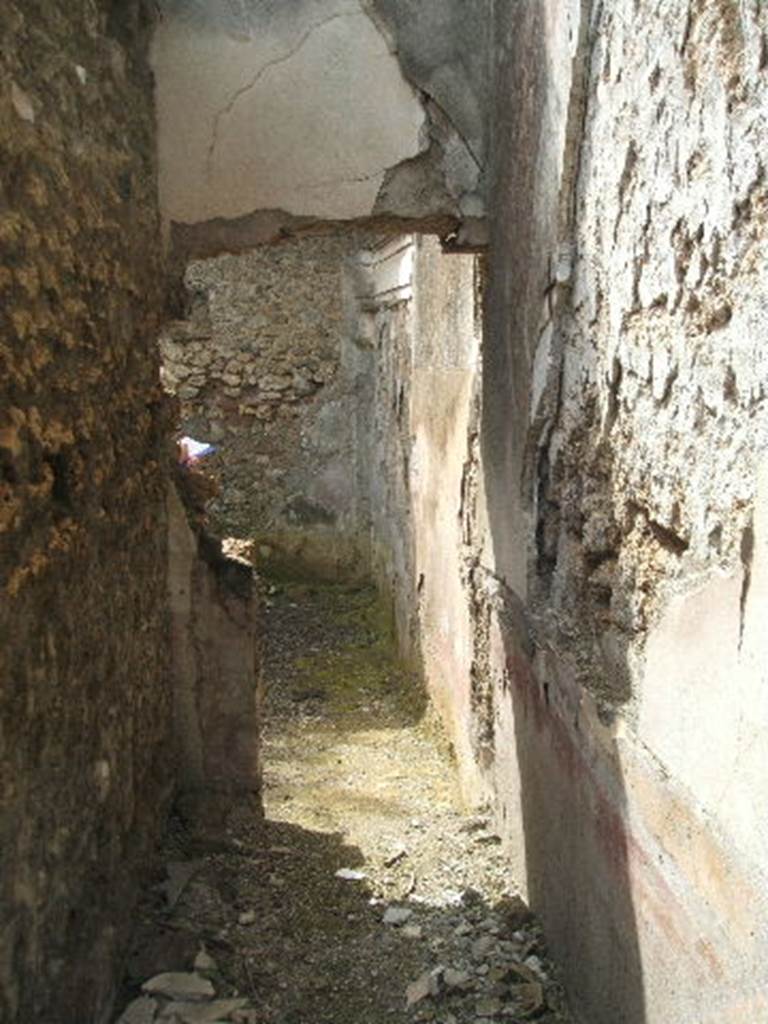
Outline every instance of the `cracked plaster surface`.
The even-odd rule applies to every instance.
[[[305,0],[290,17],[279,16],[266,5],[254,5],[249,31],[187,16],[169,7],[153,41],[153,64],[156,73],[159,127],[161,205],[165,220],[192,223],[219,217],[234,218],[258,209],[279,208],[294,214],[330,218],[349,218],[370,215],[388,169],[419,154],[426,144],[425,112],[381,34],[357,1],[337,0],[322,7]]]

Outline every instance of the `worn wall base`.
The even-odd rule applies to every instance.
[[[262,712],[261,645],[262,641],[262,608],[260,594],[250,565],[222,555],[220,543],[208,535],[201,524],[191,519],[174,486],[168,492],[169,544],[169,595],[171,604],[176,738],[179,754],[179,806],[190,825],[199,830],[214,831],[223,825],[232,806],[245,800],[255,807],[259,805],[261,778],[259,737]]]

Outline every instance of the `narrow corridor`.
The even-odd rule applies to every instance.
[[[253,1024],[350,1024],[425,1021],[453,1024],[490,1020],[568,1021],[555,969],[547,959],[540,930],[517,895],[489,821],[460,813],[447,751],[414,681],[394,664],[376,596],[368,588],[287,584],[269,588],[266,668],[269,706],[264,747],[265,821],[238,810],[220,838],[195,836],[178,822],[165,841],[165,874],[145,897],[124,993],[128,1008],[120,1024],[158,1020],[190,1024],[230,1020]]]

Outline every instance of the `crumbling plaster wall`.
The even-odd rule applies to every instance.
[[[8,1],[0,7],[0,163],[0,292],[0,780],[0,1018],[8,1024],[101,1022],[109,1011],[117,965],[130,921],[138,866],[146,857],[164,817],[173,777],[165,563],[164,471],[167,418],[159,385],[156,340],[163,304],[163,269],[160,265],[151,77],[145,58],[148,17],[141,4],[97,4],[80,0],[38,3]]]
[[[195,470],[179,467],[167,495],[169,565],[168,578],[174,687],[174,721],[179,755],[176,804],[190,831],[218,836],[233,808],[250,805],[256,813],[260,808],[261,778],[260,742],[263,698],[262,662],[263,610],[259,583],[250,564],[225,554],[220,540],[209,534],[204,521],[204,502],[209,482]]]
[[[765,478],[766,184],[760,140],[766,138],[766,7],[756,3],[666,3],[641,7],[628,1],[610,5],[544,4],[499,11],[491,263],[484,364],[483,461],[494,572],[508,589],[507,606],[525,602],[528,638],[498,621],[490,635],[490,662],[497,670],[488,715],[494,755],[490,775],[505,832],[526,867],[527,883],[586,1018],[595,1021],[737,1021],[766,1017],[766,840],[763,790],[768,761],[766,642],[754,625],[765,618]]]
[[[358,407],[364,403],[370,360],[365,339],[358,338],[356,295],[359,277],[355,258],[366,237],[352,231],[290,240],[254,249],[251,253],[192,262],[186,271],[189,317],[168,325],[161,339],[164,382],[181,402],[181,429],[195,438],[213,442],[217,450],[206,462],[222,482],[220,493],[210,506],[211,525],[222,535],[255,539],[258,564],[273,571],[315,573],[331,578],[365,576],[369,570],[367,494],[358,484]]]
[[[308,219],[339,220],[374,217],[381,222],[403,219],[424,222],[446,232],[466,217],[473,223],[484,214],[485,122],[490,0],[419,5],[381,0],[301,0],[287,4],[273,0],[213,5],[202,0],[165,0],[153,44],[153,64],[157,81],[161,207],[176,250],[201,253],[225,232],[230,246],[264,241]]]
[[[479,803],[489,795],[475,761],[481,756],[482,740],[473,734],[471,706],[478,696],[471,684],[473,610],[470,580],[476,570],[475,532],[479,518],[478,423],[481,382],[480,351],[482,259],[468,255],[445,255],[434,237],[406,236],[372,247],[364,261],[368,279],[367,299],[360,305],[373,346],[373,368],[370,400],[361,404],[361,435],[369,446],[361,452],[370,500],[373,573],[382,594],[389,603],[402,657],[420,671],[458,755],[457,760],[466,797]]]
[[[402,659],[418,668],[418,587],[415,567],[411,483],[412,426],[411,421],[411,400],[414,336],[414,282],[416,242],[413,236],[404,236],[389,240],[383,240],[367,253],[365,298],[360,307],[361,325],[360,334],[370,336],[372,364],[368,401],[360,406],[358,435],[367,442],[360,453],[362,485],[369,497],[372,573],[388,609]]]
[[[766,7],[757,0],[678,0],[653,4],[546,1],[495,5],[494,68],[486,180],[492,217],[481,398],[471,366],[458,365],[447,469],[439,476],[442,404],[451,402],[447,379],[433,410],[415,395],[413,301],[373,301],[364,318],[390,364],[373,397],[369,475],[358,473],[358,490],[373,495],[373,565],[393,599],[405,651],[453,666],[432,681],[455,742],[468,797],[494,793],[512,864],[542,914],[584,1017],[597,1022],[738,1021],[766,1016],[766,837],[759,809],[766,766],[765,600],[764,402],[765,176],[758,140],[766,136]],[[471,137],[455,107],[444,120],[401,77],[423,89],[431,77],[405,45],[393,61],[404,5],[342,3],[332,7],[258,4],[229,26],[185,18],[171,5],[156,44],[166,213],[176,244],[217,246],[273,236],[304,218],[459,217],[475,202],[479,178],[451,190],[439,127]],[[257,176],[233,133],[226,146],[239,176],[228,191],[219,145],[238,118],[245,143],[263,138],[258,120],[245,116],[251,102],[277,103],[282,72],[315,83],[311,68],[330,67],[329,81],[346,90],[363,51],[381,72],[380,91],[401,112],[376,141],[389,148],[375,168],[326,159],[327,130],[315,147],[330,175],[302,178],[293,146],[292,119],[273,109],[282,163]],[[440,553],[458,538],[441,571],[452,612],[440,620]],[[205,74],[165,75],[184,50]],[[344,161],[372,154],[351,131]],[[174,150],[162,142],[177,124],[190,124]],[[337,107],[339,91],[323,97],[322,126]],[[245,180],[245,201],[224,209],[216,195],[237,196]],[[353,41],[354,59],[342,63],[332,56]],[[439,542],[420,523],[444,523]]]
[[[465,795],[471,802],[493,797],[514,872],[541,913],[583,1019],[607,1024],[760,1020],[768,1015],[765,799],[768,723],[766,616],[766,447],[765,374],[767,203],[761,140],[766,137],[767,9],[756,3],[668,3],[642,8],[629,1],[613,5],[548,3],[497,6],[490,235],[481,382],[467,308],[442,306],[467,271],[430,262],[430,243],[420,243],[406,281],[386,276],[387,252],[374,268],[371,302],[377,351],[372,464],[374,567],[393,602],[403,650],[419,661],[455,746]],[[452,338],[468,347],[452,359]]]
[[[482,381],[481,361],[483,258],[469,255],[445,255],[434,238],[418,239],[414,270],[413,337],[411,377],[408,384],[411,434],[410,467],[411,509],[418,618],[419,657],[426,685],[443,719],[456,753],[463,791],[469,802],[482,803],[489,795],[475,766],[483,757],[482,738],[467,726],[473,720],[472,705],[481,698],[473,679],[472,623],[475,611],[471,587],[477,567],[476,533],[478,504],[483,501],[478,492],[478,434]]]

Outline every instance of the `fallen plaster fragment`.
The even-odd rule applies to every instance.
[[[143,996],[132,1001],[117,1021],[117,1024],[153,1024],[156,1018],[157,1004],[156,1000]]]
[[[212,1024],[229,1019],[235,1011],[244,1009],[247,1005],[247,998],[233,998],[212,1001],[206,1003],[183,1001],[169,1003],[161,1013],[160,1020],[173,1021],[177,1019],[184,1024]]]
[[[436,997],[439,993],[439,979],[442,972],[442,967],[424,973],[413,982],[407,986],[406,993],[406,998],[407,1008],[415,1005],[424,999],[430,997]]]
[[[410,908],[390,907],[385,912],[382,919],[384,924],[396,926],[403,924],[412,916],[413,912]]]
[[[155,976],[147,981],[142,986],[142,990],[147,993],[181,1001],[198,1001],[212,998],[215,994],[212,982],[196,974],[180,972],[167,972]]]
[[[341,868],[335,872],[335,877],[343,880],[352,881],[362,881],[367,877],[365,873],[358,870],[346,868]]]
[[[471,977],[468,971],[451,968],[447,968],[443,975],[443,979],[448,989],[462,988],[471,984]]]
[[[15,82],[11,82],[11,98],[12,104],[16,113],[21,119],[30,123],[34,123],[35,119],[35,114],[34,107],[30,98]]]

